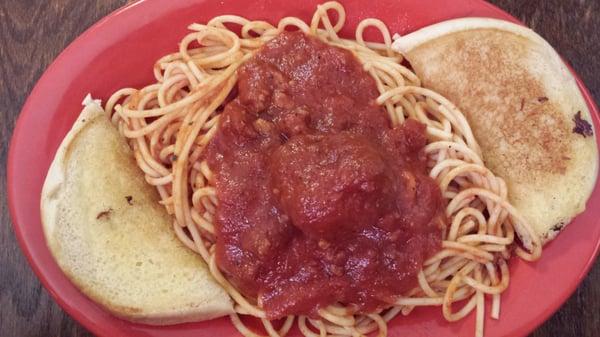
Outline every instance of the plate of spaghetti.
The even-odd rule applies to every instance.
[[[552,122],[552,129],[565,131],[581,151],[560,150],[564,161],[584,163],[577,170],[554,163],[562,184],[569,184],[571,171],[583,185],[579,204],[542,234],[527,202],[515,197],[534,192],[520,190],[509,165],[496,162],[516,143],[486,136],[495,132],[469,109],[490,92],[475,84],[484,75],[470,73],[465,87],[458,82],[445,87],[424,60],[434,42],[414,43],[409,34],[422,27],[432,27],[425,35],[442,46],[439,22],[447,22],[445,30],[463,32],[456,25],[476,25],[471,21],[449,20],[477,16],[478,30],[501,27],[536,41],[513,17],[482,1],[426,2],[404,0],[372,2],[260,1],[247,5],[236,1],[144,1],[124,7],[100,21],[71,44],[46,71],[27,100],[15,129],[9,156],[9,191],[11,211],[18,239],[36,274],[59,304],[93,333],[104,336],[350,336],[523,336],[543,322],[567,299],[587,273],[598,252],[600,241],[600,212],[589,205],[600,202],[600,191],[596,183],[598,112],[585,88],[556,55],[558,73],[564,72],[580,98],[573,111],[558,103],[558,111],[569,110],[565,125]],[[180,245],[197,258],[226,298],[225,317],[199,322],[188,318],[172,323],[116,318],[87,291],[64,265],[48,232],[47,199],[57,194],[44,180],[61,142],[77,118],[75,114],[87,92],[102,102],[86,101],[87,106],[96,105],[126,143],[145,182],[152,187]],[[518,111],[544,111],[562,94],[549,90],[515,101]],[[119,208],[112,206],[91,217],[97,222],[118,218]],[[444,69],[441,74],[459,73],[469,58],[461,58],[457,66]],[[463,37],[454,39],[461,46],[457,54],[470,47]],[[561,207],[535,199],[551,212]],[[125,208],[136,204],[138,197],[127,196]],[[547,142],[555,135],[542,130],[539,137]],[[129,241],[139,240],[134,230],[126,235]],[[460,89],[478,94],[462,96]],[[528,131],[536,139],[534,126]]]

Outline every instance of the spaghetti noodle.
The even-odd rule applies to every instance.
[[[481,158],[481,152],[464,115],[450,102],[439,94],[422,87],[419,78],[409,69],[401,65],[402,57],[391,49],[391,38],[387,27],[378,19],[365,19],[357,26],[355,40],[340,38],[338,33],[344,25],[345,9],[336,1],[319,5],[309,25],[295,17],[284,18],[275,26],[263,21],[252,21],[238,16],[226,15],[213,18],[206,25],[193,24],[189,27],[193,32],[183,38],[178,52],[164,56],[155,64],[154,73],[157,82],[141,89],[124,88],[114,93],[106,103],[105,110],[124,136],[128,138],[138,164],[145,174],[146,181],[156,187],[168,212],[174,215],[173,229],[184,244],[202,256],[213,275],[235,302],[235,314],[230,315],[233,323],[244,336],[260,336],[243,324],[238,315],[249,315],[260,319],[268,336],[285,336],[296,318],[290,315],[277,330],[255,299],[247,298],[233,286],[221,272],[215,258],[215,237],[214,216],[218,203],[213,174],[203,157],[203,152],[217,130],[220,115],[219,110],[237,83],[237,69],[262,46],[285,30],[295,28],[330,45],[351,51],[375,81],[380,95],[376,101],[387,110],[392,125],[402,124],[406,118],[415,119],[426,125],[428,144],[425,149],[430,177],[437,182],[447,204],[445,212],[449,223],[443,235],[442,250],[426,260],[418,276],[418,287],[398,298],[395,304],[384,310],[365,314],[355,313],[352,307],[338,304],[319,310],[319,319],[301,315],[297,319],[299,329],[306,337],[336,335],[360,336],[377,330],[380,337],[387,335],[387,322],[399,314],[407,315],[417,306],[441,306],[444,317],[449,321],[460,320],[474,310],[476,317],[476,336],[483,336],[485,298],[492,297],[491,317],[498,319],[500,312],[500,295],[509,285],[509,271],[507,263],[513,251],[524,260],[535,260],[541,255],[541,243],[531,228],[508,201],[506,183],[486,168]],[[384,43],[366,42],[362,34],[368,26],[379,29]],[[231,24],[241,27],[240,36],[228,28]],[[452,304],[460,301],[465,303],[461,309],[454,311]],[[337,22],[331,22],[328,11],[336,11]]]

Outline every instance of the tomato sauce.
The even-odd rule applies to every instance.
[[[400,295],[417,285],[416,276],[425,259],[440,249],[444,206],[438,186],[428,175],[422,149],[426,145],[425,126],[411,119],[393,129],[384,109],[375,103],[378,93],[374,80],[350,52],[334,47],[298,32],[285,32],[267,44],[238,71],[238,95],[224,107],[217,133],[209,145],[205,156],[214,173],[219,204],[216,214],[216,261],[231,282],[247,296],[256,298],[271,319],[291,314],[315,315],[318,309],[334,303],[353,305],[357,312],[366,312],[389,306]]]

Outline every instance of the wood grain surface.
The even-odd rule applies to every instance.
[[[0,336],[10,337],[15,336],[31,337],[44,336],[88,336],[92,335],[67,315],[53,301],[32,272],[18,246],[11,224],[6,198],[6,160],[11,133],[20,110],[27,96],[44,70],[71,41],[96,21],[127,2],[123,0],[82,1],[78,0],[54,0],[48,1],[0,0],[0,7]],[[600,0],[493,0],[492,2],[518,18],[542,35],[555,47],[580,75],[592,94],[596,102],[600,102]],[[597,261],[591,272],[563,307],[531,335],[535,337],[550,336],[576,336],[585,337],[600,336],[600,261]]]

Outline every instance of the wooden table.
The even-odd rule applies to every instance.
[[[30,269],[17,244],[11,225],[6,198],[6,164],[9,141],[13,127],[23,103],[34,85],[45,69],[62,50],[77,36],[92,24],[115,9],[125,4],[126,0],[85,1],[73,0],[36,1],[30,0],[1,0],[0,8],[0,225],[0,335],[8,337],[13,336],[91,336],[86,330],[64,313],[51,298]],[[581,76],[596,101],[600,103],[600,0],[493,0],[492,2],[523,21],[547,39],[565,58]],[[555,315],[531,335],[536,337],[549,336],[600,336],[600,259],[575,293]]]

